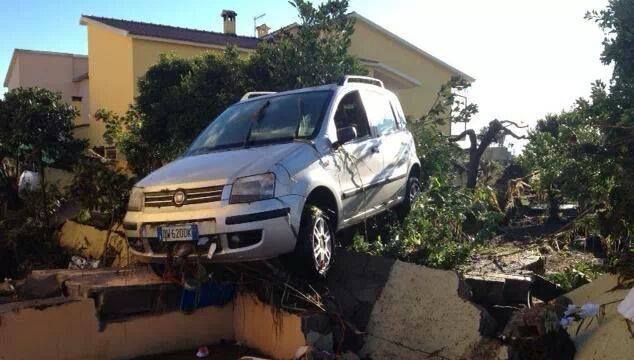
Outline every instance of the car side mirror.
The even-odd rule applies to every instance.
[[[335,142],[334,147],[337,148],[344,144],[353,140],[357,138],[357,130],[355,126],[347,126],[349,127],[344,127],[337,130],[337,134],[338,140]]]

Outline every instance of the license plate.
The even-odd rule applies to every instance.
[[[183,225],[173,225],[161,227],[157,227],[157,234],[159,241],[171,242],[176,241],[198,241],[198,228],[196,224],[185,224]]]

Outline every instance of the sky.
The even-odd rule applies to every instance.
[[[475,82],[467,94],[469,103],[477,103],[480,110],[468,127],[479,129],[494,118],[511,120],[532,126],[547,114],[569,109],[577,98],[589,96],[591,83],[597,79],[608,80],[612,70],[600,62],[603,34],[595,24],[583,18],[587,10],[605,8],[608,0],[389,0],[350,0],[350,10],[356,11],[399,36],[475,78]],[[222,31],[222,22],[219,15],[223,8],[237,11],[237,33],[243,35],[253,35],[253,17],[266,13],[260,21],[276,29],[297,20],[296,10],[285,0],[178,0],[0,0],[0,79],[4,80],[14,48],[41,50],[87,54],[86,28],[79,25],[80,14],[119,18],[216,31]],[[521,148],[521,142],[512,149],[516,154]],[[7,90],[0,87],[0,94]]]

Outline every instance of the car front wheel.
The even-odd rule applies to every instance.
[[[313,278],[321,278],[325,277],[332,264],[334,259],[335,243],[335,236],[330,219],[324,211],[318,207],[314,206],[307,206],[303,213],[297,244],[294,253],[291,255],[294,268],[303,275]]]

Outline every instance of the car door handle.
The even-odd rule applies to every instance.
[[[372,153],[379,153],[380,151],[380,149],[378,145],[374,146],[371,149]]]

